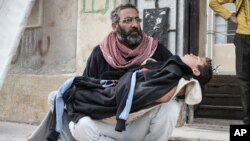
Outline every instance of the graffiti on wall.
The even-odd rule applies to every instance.
[[[45,41],[42,40],[42,36],[41,29],[26,29],[26,30],[23,37],[21,39],[16,53],[11,62],[11,64],[16,64],[20,58],[27,60],[31,59],[33,56],[37,56],[44,57],[48,54],[50,47],[50,37],[48,36]],[[44,62],[42,59],[40,63],[41,63],[43,66]]]
[[[85,13],[98,13],[103,15],[107,13],[107,12],[110,8],[114,9],[118,4],[116,0],[102,0],[102,2],[101,0],[102,4],[100,4],[100,0],[83,0],[83,7],[82,12]],[[109,6],[112,5],[111,7]]]

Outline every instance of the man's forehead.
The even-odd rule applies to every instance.
[[[138,14],[136,10],[137,9],[131,8],[128,8],[120,10],[119,15],[120,16],[126,17],[130,17],[135,15],[139,15]]]

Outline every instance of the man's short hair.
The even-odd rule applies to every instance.
[[[128,3],[126,4],[122,4],[116,7],[111,13],[111,19],[112,23],[118,23],[120,19],[119,15],[120,11],[124,9],[131,8],[135,9],[137,12],[138,14],[139,12],[135,5]]]

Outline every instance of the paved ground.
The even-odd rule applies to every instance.
[[[224,126],[206,125],[201,125],[197,124],[195,125],[191,125],[178,128],[175,129],[170,141],[229,141],[229,130],[228,126]],[[36,126],[34,125],[23,124],[10,122],[6,122],[0,121],[0,141],[27,141],[27,137],[35,130]]]
[[[0,141],[27,141],[27,136],[32,133],[33,129],[34,131],[36,127],[35,125],[22,124],[18,123],[5,122],[1,121],[0,124]]]

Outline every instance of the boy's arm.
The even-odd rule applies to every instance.
[[[235,1],[233,0],[211,0],[209,4],[210,8],[220,16],[224,18],[225,20],[229,20],[232,15],[232,14],[229,10],[222,6],[224,4],[228,3],[232,3]]]

